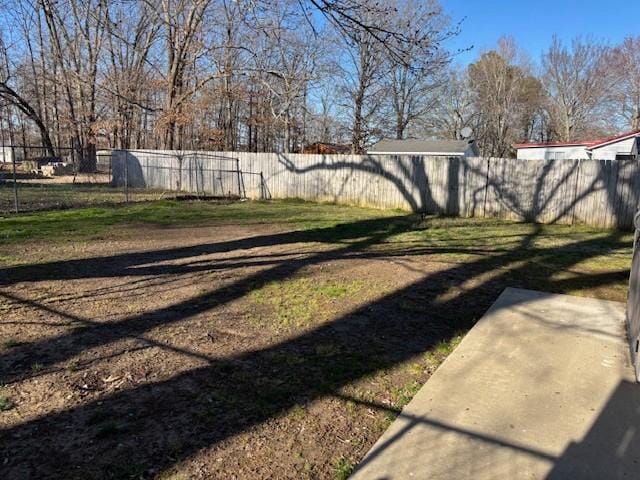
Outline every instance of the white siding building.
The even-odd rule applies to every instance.
[[[579,142],[568,142],[528,144],[513,144],[517,152],[517,158],[525,160],[540,159],[544,160],[565,159],[581,160],[586,159],[608,160],[625,159],[639,159],[640,143],[640,129],[617,136],[602,140]]]
[[[591,154],[591,158],[604,160],[625,159],[638,159],[640,132],[634,132],[623,137],[618,137],[593,144],[587,149]]]

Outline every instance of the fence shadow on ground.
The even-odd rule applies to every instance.
[[[440,270],[327,324],[322,325],[285,341],[227,358],[197,357],[204,365],[157,382],[147,383],[1,430],[5,478],[71,478],[75,476],[109,478],[163,472],[198,452],[322,396],[333,395],[346,385],[379,370],[389,368],[426,351],[472,325],[506,286],[539,287],[528,280],[531,269],[547,268],[545,291],[563,291],[566,280],[551,280],[552,275],[591,257],[624,245],[620,232],[559,247],[539,247],[535,241],[541,230],[536,229],[513,248]],[[246,250],[258,246],[316,242],[330,246],[300,258],[270,258],[265,269],[184,302],[105,323],[55,310],[78,324],[78,328],[54,338],[21,345],[0,357],[0,382],[16,382],[39,375],[28,367],[35,362],[44,370],[56,368],[79,353],[126,338],[137,340],[142,348],[154,346],[192,357],[195,352],[160,342],[151,342],[143,335],[156,327],[172,325],[183,319],[225,305],[274,280],[288,279],[304,268],[346,258],[384,258],[395,253],[374,249],[393,235],[413,229],[419,219],[410,216],[393,219],[385,218],[306,231],[258,236],[205,245],[8,268],[0,271],[0,288],[35,279],[72,279],[173,274],[215,269],[218,265],[198,263],[201,253],[237,251],[237,265],[254,261]],[[575,276],[572,287],[621,281],[628,274],[624,270],[616,276]],[[403,296],[420,297],[428,314],[420,315],[398,308]],[[446,296],[453,282],[461,283],[475,278],[475,285],[450,298]],[[48,307],[2,290],[1,294],[47,311]],[[91,429],[109,419],[113,428],[97,435]],[[418,255],[435,250],[431,247],[404,250],[401,255]],[[190,260],[179,265],[148,265],[174,259]]]
[[[586,224],[599,227],[631,229],[640,196],[640,169],[635,161],[566,160],[526,161],[496,158],[430,157],[411,155],[321,156],[305,156],[301,158],[279,154],[278,161],[287,172],[298,177],[297,181],[308,185],[304,178],[311,175],[315,180],[314,191],[306,191],[302,198],[314,200],[330,197],[336,202],[359,203],[363,199],[366,204],[381,207],[404,206],[415,212],[471,217],[494,217],[545,223]],[[343,172],[338,188],[335,183],[334,172]],[[343,190],[352,183],[357,184],[347,193]]]

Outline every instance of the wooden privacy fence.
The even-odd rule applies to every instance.
[[[126,181],[131,186],[214,194],[232,192],[250,198],[298,198],[317,201],[326,201],[381,208],[390,208],[471,217],[492,217],[564,224],[582,223],[597,227],[632,228],[640,190],[640,169],[636,161],[574,160],[524,160],[493,158],[452,158],[406,155],[317,155],[231,152],[114,151],[112,162],[114,184],[121,185]]]

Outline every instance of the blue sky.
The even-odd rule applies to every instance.
[[[461,34],[450,42],[450,47],[457,48],[474,47],[472,51],[458,56],[455,63],[463,66],[474,60],[480,51],[492,48],[500,36],[507,35],[514,37],[518,45],[527,52],[535,62],[539,61],[540,55],[548,46],[553,34],[568,42],[575,36],[590,36],[614,45],[628,35],[640,36],[640,0],[511,0],[440,0],[447,14],[456,22],[467,16],[462,25]]]

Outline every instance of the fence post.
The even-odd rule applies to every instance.
[[[125,153],[123,157],[124,165],[124,187],[125,203],[129,203],[129,199],[128,180],[128,155]]]
[[[15,151],[15,147],[12,145],[10,149],[12,161],[13,188],[14,200],[14,207],[15,213],[19,213],[18,190],[17,186],[16,165]]]
[[[260,175],[260,199],[263,200],[266,198],[265,189],[263,173],[261,170]]]
[[[191,156],[189,159],[190,167],[188,170],[190,175],[189,176],[190,183],[189,190],[192,192],[194,189],[191,184],[192,180],[191,172],[194,171],[195,173],[195,190],[196,198],[200,199],[200,192],[199,187],[198,174],[199,166],[197,157]]]
[[[239,158],[236,158],[236,168],[238,187],[238,198],[242,198],[241,182],[240,167],[240,162]]]

